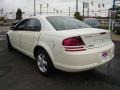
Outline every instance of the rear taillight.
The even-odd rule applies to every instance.
[[[81,38],[80,36],[76,36],[78,37],[73,37],[65,39],[64,39],[62,44],[64,47],[66,52],[67,51],[82,51],[87,50],[85,48],[85,44]]]

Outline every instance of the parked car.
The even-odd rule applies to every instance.
[[[120,34],[120,20],[116,20],[115,24],[114,25],[114,30],[115,34]]]
[[[100,25],[99,21],[95,18],[86,18],[82,21],[85,23],[89,25],[94,28],[96,28],[100,27]]]
[[[62,71],[71,72],[76,72],[88,70],[93,69],[110,61],[114,56],[114,45],[111,39],[110,38],[110,31],[101,29],[92,28],[86,24],[78,20],[71,17],[63,16],[41,16],[39,17],[35,16],[37,17],[28,18],[23,20],[15,27],[11,27],[7,34],[8,44],[8,46],[9,50],[16,49],[20,51],[26,55],[36,60],[38,68],[43,75],[47,75],[52,74],[55,69],[64,70]]]

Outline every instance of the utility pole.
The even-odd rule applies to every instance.
[[[115,15],[117,12],[116,1],[118,0],[113,0],[113,8]],[[113,19],[112,17],[112,31],[114,27],[115,18],[116,14]]]
[[[15,18],[14,15],[15,11],[14,13],[14,8],[13,11],[13,20]]]
[[[115,9],[115,1],[117,0],[113,0],[113,9]]]
[[[70,4],[70,0],[69,1],[69,17],[70,15],[71,9]]]
[[[49,5],[47,2],[47,14],[48,16],[48,11]]]
[[[85,2],[83,2],[83,19],[84,17],[84,9],[85,7],[84,8],[85,4],[84,6]]]
[[[40,14],[42,14],[42,4],[40,4]]]
[[[88,18],[89,16],[89,3],[88,5]]]
[[[70,15],[70,11],[71,13],[70,9],[71,10],[69,5],[69,17]]]
[[[36,1],[34,0],[34,16],[36,16]]]
[[[76,12],[78,12],[78,0],[76,0]]]

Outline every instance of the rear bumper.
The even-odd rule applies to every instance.
[[[56,68],[64,71],[71,72],[77,72],[91,69],[95,68],[110,61],[114,56],[114,44],[112,43],[108,45],[103,47],[93,49],[85,50],[87,51],[77,52],[68,52],[64,51],[64,53],[59,53],[59,55],[57,55],[57,52],[56,54],[56,58],[57,56],[56,61],[56,63],[54,63]],[[103,59],[101,55],[103,51],[104,53],[105,51],[109,51],[109,56],[105,59]]]

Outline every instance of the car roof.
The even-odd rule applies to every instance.
[[[28,18],[39,18],[37,19],[41,18],[45,18],[49,16],[52,16],[50,17],[55,16],[60,16],[67,17],[71,17],[71,16],[59,15],[38,15],[34,16],[26,17]]]

